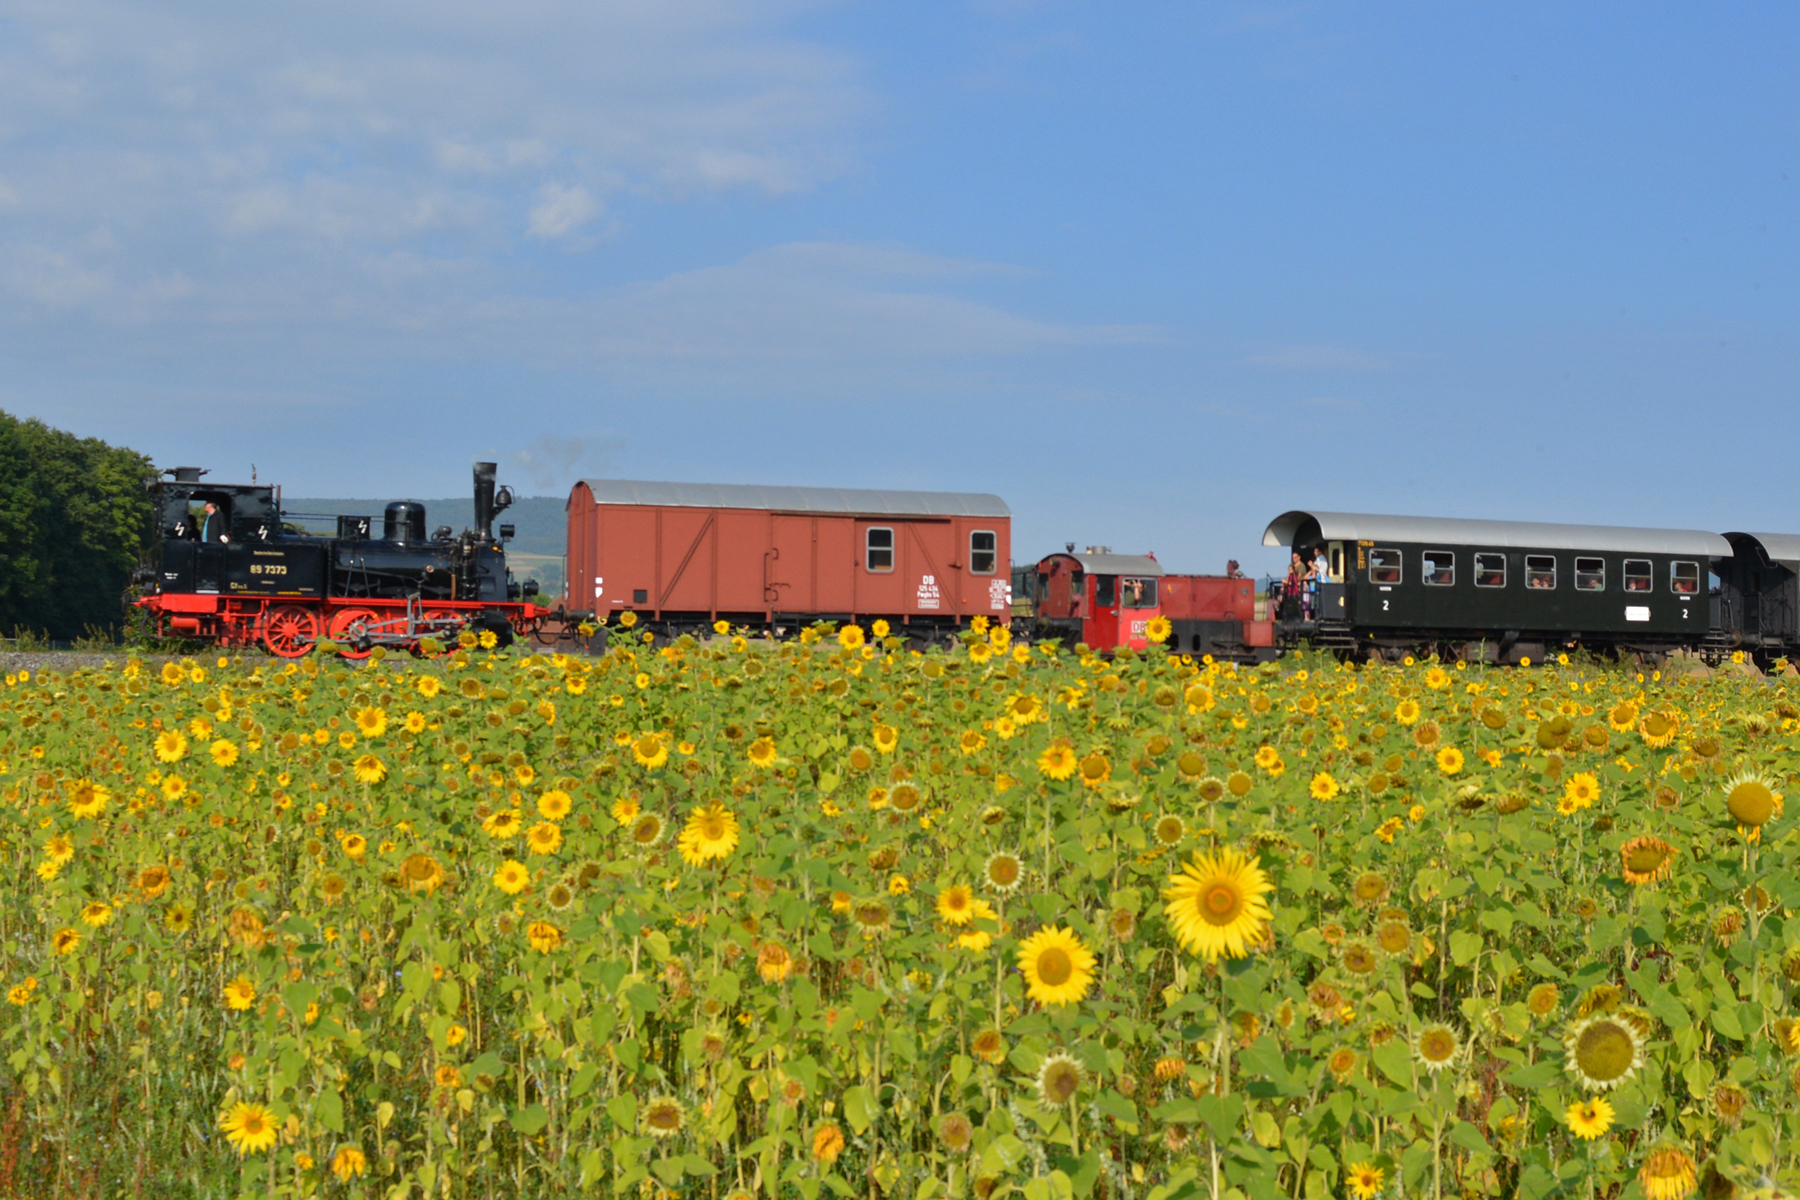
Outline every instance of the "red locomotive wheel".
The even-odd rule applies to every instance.
[[[320,629],[319,617],[311,610],[295,606],[280,606],[271,610],[262,620],[260,635],[265,646],[274,655],[286,658],[297,658],[306,655],[318,640]]]
[[[374,611],[362,608],[348,608],[340,610],[333,615],[330,626],[330,638],[341,646],[340,653],[346,658],[359,660],[367,658],[373,647],[358,648],[355,644],[364,629],[371,629],[384,619]]]

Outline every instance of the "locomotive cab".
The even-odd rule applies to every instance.
[[[1099,651],[1126,646],[1140,650],[1148,647],[1148,622],[1161,614],[1159,581],[1165,572],[1153,556],[1114,555],[1104,547],[1091,547],[1084,555],[1072,551],[1050,555],[1037,564],[1034,593],[1037,603],[1036,636],[1060,638],[1071,645],[1080,641]]]

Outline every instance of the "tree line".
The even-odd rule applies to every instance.
[[[0,634],[33,633],[64,641],[118,628],[122,621],[121,597],[147,544],[152,525],[152,503],[144,482],[157,474],[151,460],[143,454],[93,438],[81,438],[34,419],[20,419],[0,411]]]

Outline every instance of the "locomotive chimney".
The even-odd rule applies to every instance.
[[[497,464],[490,462],[475,462],[473,471],[474,485],[474,517],[477,534],[485,538],[491,537],[491,527],[495,511],[494,504]]]

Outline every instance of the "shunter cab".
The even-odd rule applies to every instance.
[[[1091,547],[1087,553],[1062,552],[1050,555],[1037,564],[1033,579],[1037,637],[1060,637],[1067,643],[1082,642],[1097,650],[1126,646],[1141,650],[1150,645],[1146,632],[1149,621],[1161,615],[1160,581],[1165,571],[1153,556],[1117,555],[1102,547]]]

